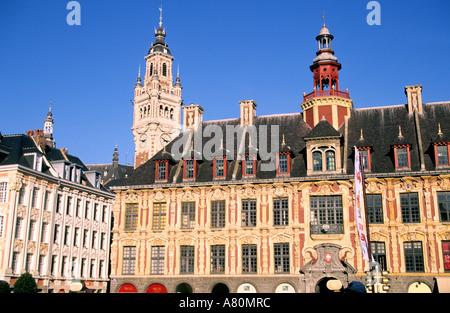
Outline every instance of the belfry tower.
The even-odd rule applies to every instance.
[[[327,28],[324,21],[323,26],[319,34],[316,38],[319,49],[316,53],[317,57],[313,60],[313,64],[309,68],[313,72],[314,88],[313,92],[303,95],[303,103],[301,103],[304,121],[313,128],[318,122],[324,118],[337,130],[345,120],[345,116],[350,116],[353,106],[353,102],[350,98],[348,90],[342,92],[339,88],[339,72],[341,65],[335,56],[331,47],[331,43],[334,37]]]
[[[53,130],[54,120],[52,117],[52,100],[50,100],[50,104],[46,119],[45,118],[44,123],[43,134],[46,140],[47,145],[52,146],[50,147],[55,147],[55,143],[53,140]]]
[[[173,84],[172,68],[174,59],[165,41],[166,32],[162,27],[162,8],[160,8],[160,17],[159,28],[155,30],[155,41],[151,46],[145,59],[146,63],[143,85],[142,83],[140,69],[135,88],[133,105],[134,107],[134,116],[132,129],[135,143],[135,168],[144,163],[171,141],[180,133],[181,127],[181,106],[182,102],[181,95],[182,86],[181,85],[178,70],[175,84]]]

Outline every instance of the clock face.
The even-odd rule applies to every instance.
[[[140,147],[142,148],[144,147],[146,143],[147,137],[144,133],[140,138]]]
[[[166,146],[171,140],[171,138],[168,134],[164,133],[165,134],[162,134],[160,138],[161,144],[162,146]]]

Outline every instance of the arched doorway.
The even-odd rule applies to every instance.
[[[186,283],[183,283],[179,284],[176,288],[176,293],[192,293],[192,287],[188,284]]]
[[[131,284],[124,284],[119,288],[118,293],[137,293],[137,290],[135,286]]]
[[[162,285],[157,283],[151,285],[147,288],[146,293],[167,293],[167,289]]]
[[[211,293],[229,293],[229,289],[228,286],[222,283],[217,283],[212,289]]]

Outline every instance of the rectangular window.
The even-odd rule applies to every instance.
[[[245,176],[249,176],[254,175],[254,157],[252,156],[250,156],[246,155],[243,161],[244,169],[243,173]]]
[[[358,152],[362,155],[363,163],[363,169],[369,169],[371,168],[370,159],[370,154],[369,150],[365,149],[361,150]]]
[[[277,273],[289,273],[290,271],[290,258],[289,247],[289,243],[276,243],[278,244],[274,244],[274,265],[275,267],[274,272]]]
[[[43,209],[46,211],[50,211],[50,198],[49,193],[50,192],[46,191],[44,193],[44,199],[43,203],[44,207]]]
[[[381,266],[382,270],[387,270],[386,255],[385,243],[383,242],[371,242],[371,252],[376,262],[378,262]]]
[[[162,203],[154,203],[153,206],[153,214],[152,225],[152,229],[157,230],[161,230],[165,229],[166,223],[166,203],[164,202]]]
[[[211,274],[220,274],[225,272],[225,245],[212,245],[211,248],[211,271],[210,269]]]
[[[192,160],[185,160],[184,163],[184,178],[187,179],[191,179],[195,178],[195,160],[191,159]]]
[[[22,205],[24,204],[24,200],[26,191],[26,185],[23,185],[20,190],[19,193],[19,203],[17,204]],[[0,185],[0,199],[1,197],[1,183]],[[1,203],[1,199],[0,201]]]
[[[75,227],[74,231],[74,235],[73,246],[78,247],[79,241],[80,228],[79,227]]]
[[[438,202],[439,211],[440,215],[440,221],[443,222],[450,222],[450,192],[437,192]]]
[[[44,222],[43,222],[42,226],[41,237],[41,242],[46,243],[48,243],[48,239],[47,232],[48,234],[49,224]]]
[[[25,270],[26,272],[30,272],[31,270],[32,261],[33,257],[33,254],[29,253],[26,254]]]
[[[404,147],[400,148],[396,148],[397,164],[397,168],[409,168],[409,159],[408,155],[409,149],[410,148]]]
[[[168,162],[166,161],[159,161],[156,163],[157,167],[156,181],[163,181],[167,180],[167,173],[168,167],[167,169]]]
[[[181,228],[184,229],[193,229],[195,226],[195,202],[184,202],[182,203],[181,212]]]
[[[242,211],[241,213],[242,227],[255,227],[256,225],[256,216],[257,212],[256,207],[256,199],[245,199],[243,200],[242,201]]]
[[[403,223],[420,223],[420,211],[418,198],[418,194],[416,193],[404,193],[400,195],[401,204],[402,220]]]
[[[18,272],[18,268],[19,254],[20,256],[19,252],[13,252],[12,267],[12,273],[16,273]]]
[[[252,244],[250,245],[242,245],[242,273],[247,274],[256,274],[257,272],[257,245]]]
[[[124,246],[123,249],[123,253],[122,274],[125,275],[134,275],[135,271],[136,253],[136,247],[134,246]]]
[[[437,165],[440,166],[448,166],[449,164],[449,146],[447,145],[439,145],[437,146],[436,147],[436,157]]]
[[[62,195],[60,194],[58,194],[57,197],[56,209],[56,213],[60,213],[61,208],[62,204]]]
[[[225,227],[225,200],[221,200],[217,201],[211,201],[211,228],[221,228]]]
[[[443,257],[444,269],[445,272],[450,272],[450,241],[443,241],[442,244]]]
[[[163,246],[152,246],[151,249],[151,274],[154,275],[160,275],[164,274],[164,267],[165,251],[165,247]]]
[[[72,197],[67,197],[66,211],[66,215],[69,215],[70,217],[71,213],[72,201]]]
[[[38,270],[39,275],[41,275],[41,276],[45,274],[45,257],[46,259],[45,255],[39,255],[39,259]]]
[[[279,154],[278,157],[278,174],[285,174],[289,173],[289,163],[288,165],[289,159],[289,155],[287,154]]]
[[[1,182],[0,185],[0,203],[4,203],[7,202],[7,182]]]
[[[369,219],[369,223],[383,223],[383,214],[382,199],[382,195],[380,194],[368,194],[366,195],[367,205],[367,210]]]
[[[424,262],[423,255],[422,242],[405,242],[404,244],[404,248],[405,262],[406,272],[424,272]]]
[[[195,253],[194,246],[180,246],[180,274],[185,274],[194,273],[194,267]]]
[[[282,198],[277,198],[273,199],[273,214],[274,226],[287,226],[289,223],[289,209],[288,200],[287,196]]]
[[[98,204],[96,203],[94,203],[93,210],[93,220],[97,221],[98,219]]]
[[[4,235],[4,225],[5,217],[6,216],[0,215],[0,237],[1,239]]]
[[[22,227],[22,223],[23,219],[21,218],[17,218],[16,223],[15,238],[17,239],[21,239]]]
[[[69,236],[70,232],[70,226],[65,226],[65,229],[63,243],[64,245],[68,245]]]
[[[214,159],[214,177],[224,177],[226,169],[225,170],[226,164],[226,158],[224,157],[217,157],[215,158]]]
[[[38,199],[39,189],[37,188],[33,188],[32,194],[32,198],[31,203],[32,208],[37,208],[38,203]]]
[[[311,220],[311,234],[342,234],[344,230],[343,227],[343,217],[342,196],[310,196]]]
[[[136,230],[137,228],[138,208],[138,204],[136,203],[127,203],[126,205],[125,218],[125,230]]]
[[[36,222],[34,220],[30,220],[29,230],[28,239],[28,240],[33,241],[34,241],[35,229]]]
[[[85,213],[84,211],[85,217],[86,219],[90,219],[90,202],[86,201],[85,204]]]

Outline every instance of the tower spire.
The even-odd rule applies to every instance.
[[[325,20],[325,9],[323,12],[323,27],[325,28],[326,27]]]
[[[44,128],[43,130],[44,136],[46,139],[46,144],[54,148],[55,144],[53,140],[53,129],[54,121],[52,117],[52,111],[51,113],[52,107],[52,98],[50,98],[49,110],[47,114],[46,118],[44,121]]]
[[[162,3],[159,9],[160,13],[160,15],[159,28],[162,28]]]

